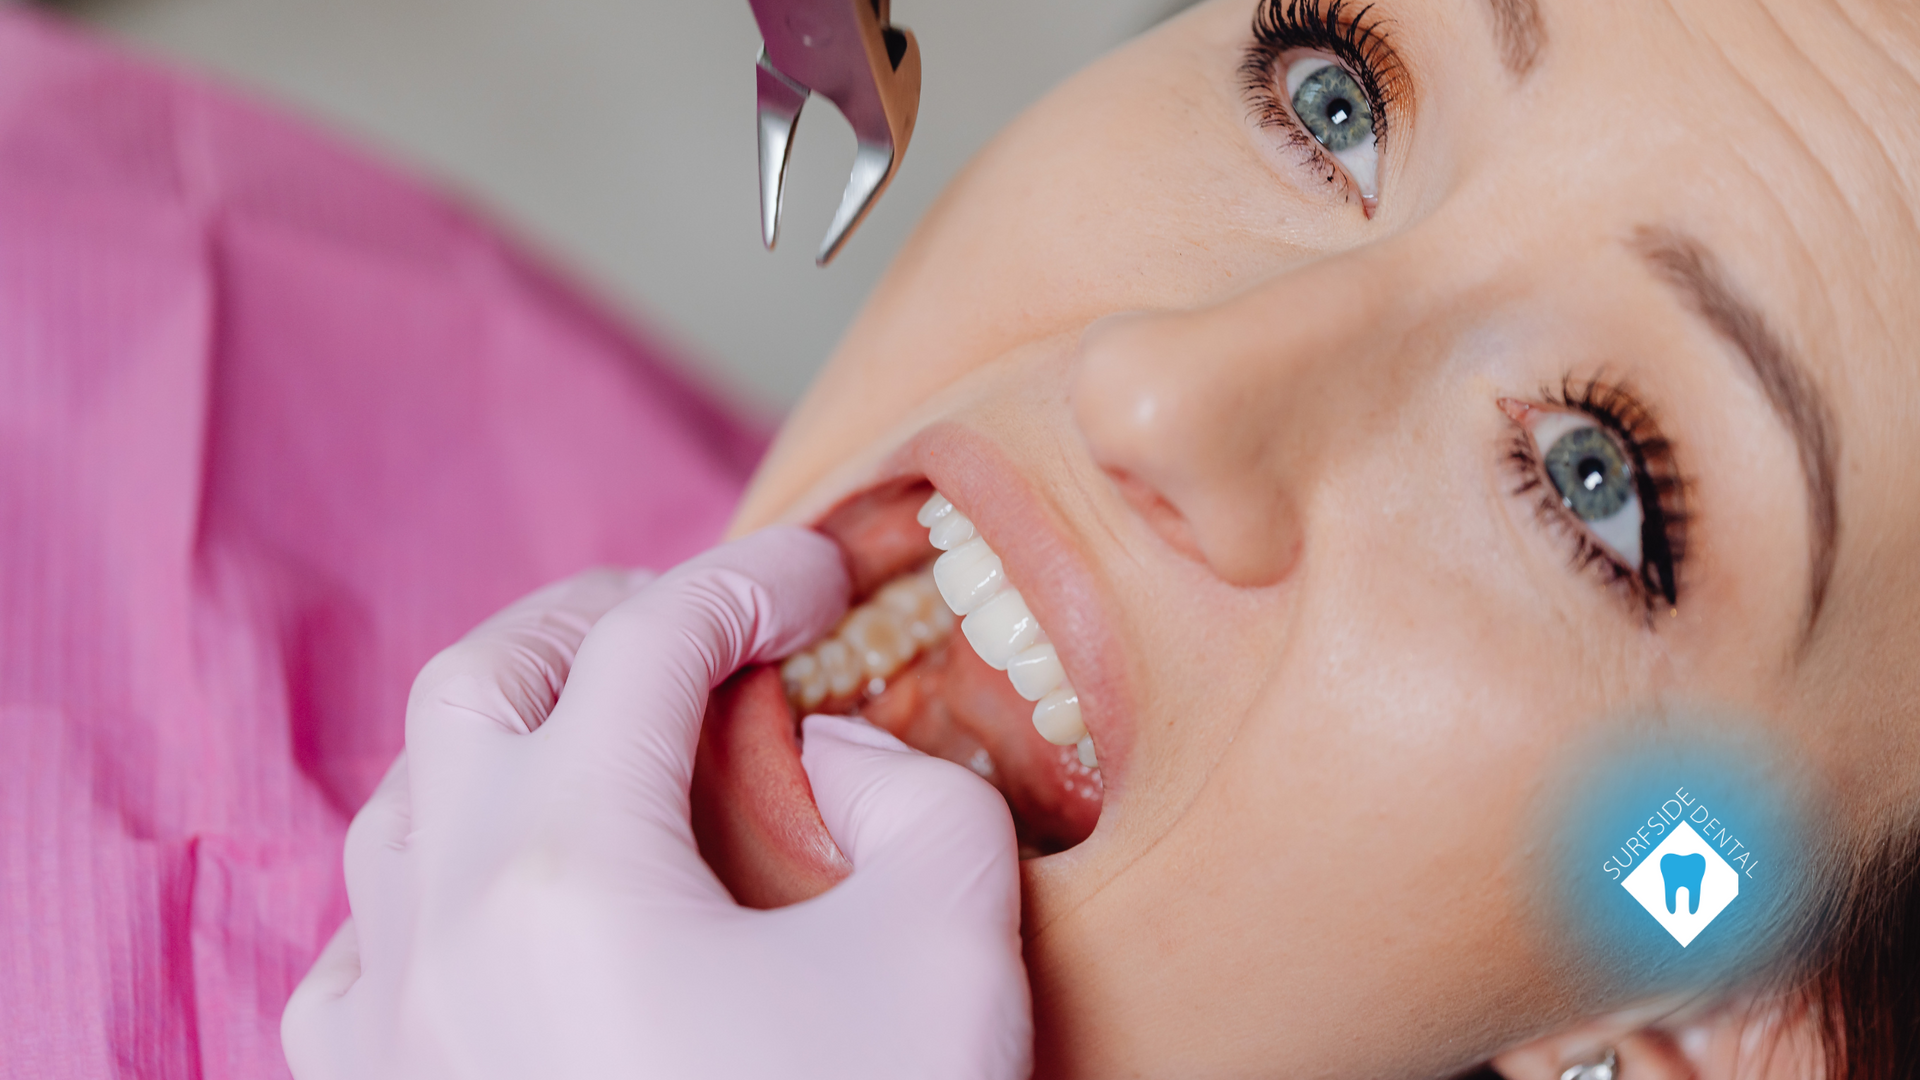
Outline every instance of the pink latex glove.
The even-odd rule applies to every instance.
[[[714,550],[651,582],[609,570],[577,577],[521,600],[433,660],[415,682],[407,714],[406,750],[351,825],[344,864],[352,913],[287,1004],[282,1041],[298,1080],[381,1077],[834,1077],[1022,1077],[1030,1067],[1031,1017],[1018,933],[1018,878],[1013,824],[997,792],[963,767],[920,754],[862,722],[819,715],[806,720],[803,763],[826,827],[854,867],[851,876],[816,899],[767,912],[738,907],[698,854],[689,820],[689,784],[701,720],[712,688],[741,665],[783,656],[828,630],[845,605],[846,575],[832,542],[806,530],[776,527]]]

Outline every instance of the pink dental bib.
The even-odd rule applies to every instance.
[[[716,540],[763,443],[628,333],[447,202],[295,125],[191,80],[151,70],[16,7],[0,6],[0,1077],[283,1077],[277,1022],[287,995],[346,911],[340,864],[344,826],[401,745],[404,699],[417,668],[487,614],[537,585],[596,564],[669,566]]]

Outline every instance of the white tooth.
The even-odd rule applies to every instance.
[[[851,693],[864,679],[861,663],[846,643],[836,638],[822,643],[815,649],[815,656],[826,674],[829,692],[834,697],[842,697]]]
[[[882,588],[875,598],[876,603],[888,610],[909,618],[921,616],[937,602],[937,590],[933,587],[930,575],[922,572],[893,580]]]
[[[953,618],[935,586],[931,573],[923,571],[894,581],[883,587],[871,603],[888,613],[896,625],[916,643],[926,645],[942,638],[951,630]]]
[[[1081,763],[1088,768],[1098,768],[1098,760],[1096,750],[1091,737],[1087,736],[1082,738],[1076,745],[1077,754]]]
[[[1006,582],[1000,559],[982,539],[976,538],[940,556],[934,564],[934,579],[941,595],[955,615],[965,616],[984,603],[1003,588]]]
[[[788,695],[802,709],[811,709],[819,705],[827,696],[828,684],[827,675],[812,653],[799,653],[789,658],[781,667],[781,676]]]
[[[938,600],[927,613],[927,618],[932,629],[936,635],[943,638],[950,633],[955,624],[956,617],[949,607],[942,600]]]
[[[806,651],[789,657],[781,666],[781,676],[789,700],[801,711],[812,711],[828,699],[846,697],[862,686],[869,697],[881,694],[888,679],[923,650],[939,645],[951,633],[955,620],[939,594],[930,571],[924,569],[885,584],[873,598],[850,613],[835,632]]]
[[[1077,695],[1071,685],[1062,685],[1041,699],[1035,706],[1032,717],[1035,728],[1048,742],[1059,746],[1073,745],[1088,735],[1082,719]]]
[[[1065,681],[1065,674],[1053,645],[1046,643],[1031,645],[1012,658],[1007,668],[1008,675],[1016,691],[1028,701],[1038,701]]]
[[[977,655],[990,666],[998,670],[1006,670],[1011,660],[1035,640],[1039,631],[1039,626],[1018,591],[1008,586],[962,619],[961,629]]]
[[[942,640],[951,633],[956,618],[945,604],[936,597],[934,605],[921,617],[916,618],[908,624],[907,632],[917,642],[927,644]]]
[[[943,551],[949,550],[976,537],[976,530],[971,520],[956,512],[950,512],[934,523],[929,530],[929,541],[932,546]]]
[[[915,646],[912,640],[889,614],[876,607],[863,605],[850,616],[837,634],[853,651],[867,676],[883,679],[891,675],[913,655]]]
[[[917,513],[916,519],[922,527],[930,527],[937,521],[953,509],[952,503],[936,491],[923,505]]]

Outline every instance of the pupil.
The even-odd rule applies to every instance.
[[[1582,476],[1582,485],[1589,493],[1599,487],[1605,480],[1606,466],[1596,458],[1589,457],[1584,459],[1579,463],[1578,470]]]
[[[1598,427],[1582,427],[1559,437],[1546,452],[1544,463],[1554,486],[1566,506],[1584,521],[1601,521],[1622,510],[1634,497],[1630,469],[1623,450],[1614,438]]]
[[[1344,69],[1336,64],[1327,63],[1305,77],[1292,92],[1291,102],[1301,122],[1311,137],[1336,154],[1352,148],[1369,145],[1374,134],[1370,105],[1360,87]]]

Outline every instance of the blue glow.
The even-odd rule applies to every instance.
[[[1792,955],[1809,938],[1810,894],[1821,866],[1808,820],[1806,789],[1785,759],[1754,734],[1759,725],[1726,717],[1699,716],[1680,723],[1669,717],[1637,719],[1607,742],[1574,749],[1545,797],[1560,804],[1540,820],[1550,832],[1544,862],[1561,938],[1573,951],[1577,969],[1611,992],[1632,994],[1699,989],[1729,982]],[[1685,835],[1683,822],[1699,839]]]

